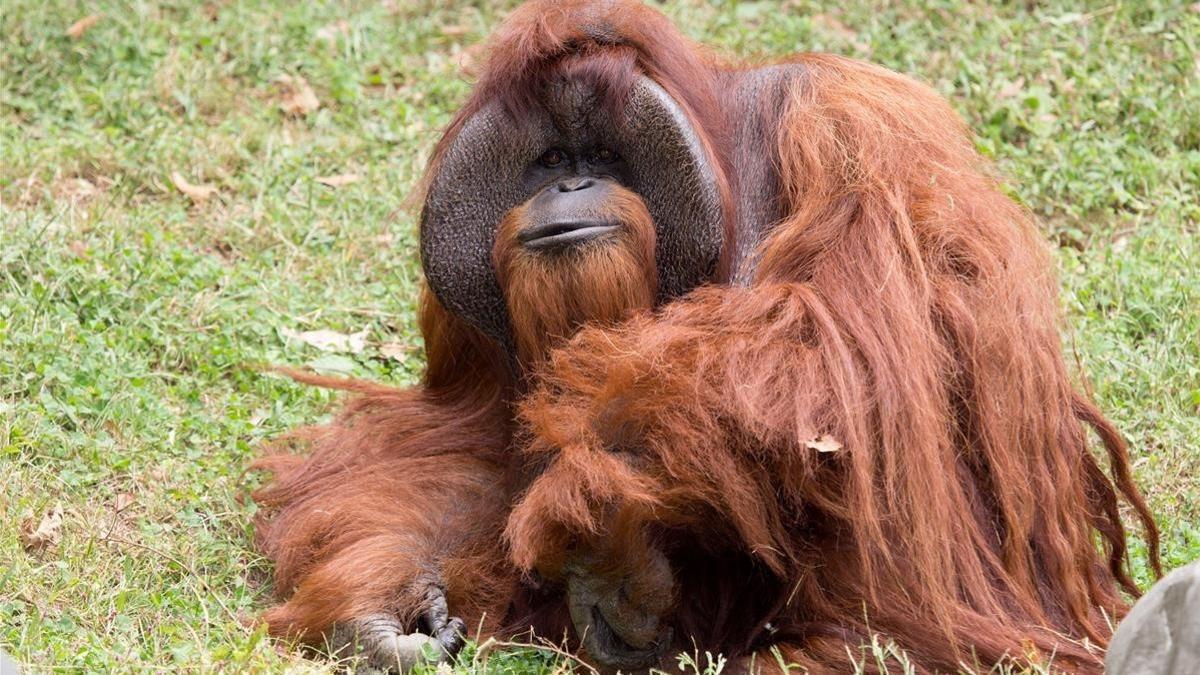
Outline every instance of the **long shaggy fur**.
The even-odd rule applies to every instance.
[[[718,282],[653,312],[643,311],[653,296],[653,231],[572,272],[544,268],[498,246],[495,260],[515,327],[524,327],[519,374],[495,345],[426,297],[422,325],[430,368],[422,385],[404,392],[362,383],[337,385],[360,392],[335,422],[293,435],[312,448],[306,460],[282,455],[259,462],[276,476],[260,493],[259,545],[274,562],[283,604],[266,615],[273,632],[315,640],[335,622],[381,610],[414,620],[413,586],[433,575],[448,587],[452,608],[473,626],[486,614],[488,630],[566,627],[561,600],[522,581],[530,570],[553,574],[581,544],[609,555],[612,565],[636,568],[650,545],[668,553],[680,588],[673,621],[701,647],[765,668],[778,662],[766,649],[817,672],[847,670],[848,655],[877,633],[896,641],[923,670],[957,670],[960,664],[1049,659],[1076,672],[1101,672],[1099,652],[1136,589],[1125,568],[1127,544],[1119,503],[1130,504],[1158,569],[1156,526],[1130,477],[1129,457],[1119,434],[1073,382],[1060,354],[1058,297],[1051,262],[1029,217],[1001,192],[955,113],[930,89],[884,69],[843,58],[808,54],[793,61],[805,71],[776,106],[766,106],[785,216],[758,247],[752,282],[739,287]],[[496,37],[489,66],[446,138],[488,99],[501,98],[516,117],[536,103],[521,97],[550,72],[585,74],[614,92],[625,91],[638,71],[652,76],[681,102],[725,176],[736,174],[719,100],[731,66],[721,65],[685,41],[661,16],[633,3],[541,3],[518,10]],[[626,40],[618,45],[599,43],[579,19],[603,11]],[[555,316],[537,302],[541,284],[567,295]],[[588,287],[601,290],[601,305],[589,306],[579,294]]]
[[[596,216],[610,216],[621,225],[619,232],[580,250],[553,257],[539,255],[521,247],[515,237],[527,221],[525,206],[514,208],[501,222],[493,255],[494,264],[509,312],[519,360],[524,370],[533,372],[552,349],[571,337],[583,323],[610,324],[620,321],[635,311],[650,309],[658,292],[657,273],[654,254],[655,238],[654,224],[643,202],[630,190],[615,188],[616,195],[608,206],[610,212]]]

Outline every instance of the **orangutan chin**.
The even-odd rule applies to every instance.
[[[420,252],[427,283],[420,310],[428,367],[420,386],[401,390],[367,383],[304,379],[357,392],[334,423],[297,431],[310,453],[259,460],[275,477],[259,492],[258,546],[274,563],[280,604],[264,616],[273,634],[357,646],[372,664],[402,670],[423,658],[453,658],[468,630],[562,639],[604,671],[666,666],[679,650],[722,653],[740,670],[842,671],[875,634],[894,641],[922,671],[1044,660],[1077,672],[1101,672],[1101,650],[1136,587],[1128,575],[1119,501],[1131,504],[1158,568],[1155,524],[1131,479],[1125,442],[1074,383],[1060,355],[1058,298],[1050,258],[1027,214],[1002,193],[959,118],[929,87],[876,66],[830,55],[803,54],[765,67],[721,63],[688,41],[659,13],[632,0],[536,0],[519,8],[495,33],[482,77],[436,148],[424,187]],[[1098,437],[1108,471],[1091,451],[1090,430]]]

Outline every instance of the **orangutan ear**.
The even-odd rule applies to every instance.
[[[510,339],[504,301],[491,263],[496,231],[504,214],[531,197],[542,186],[529,179],[529,168],[550,147],[572,147],[587,140],[570,138],[551,119],[594,118],[596,110],[561,110],[554,108],[579,105],[564,98],[542,101],[547,110],[529,116],[521,126],[513,122],[497,104],[487,104],[465,121],[445,150],[432,176],[421,217],[421,259],[429,286],[444,306],[505,345]],[[700,134],[675,100],[650,79],[641,77],[631,89],[621,120],[605,120],[585,134],[607,136],[628,167],[627,187],[642,197],[655,223],[657,237],[656,260],[660,282],[660,300],[683,294],[712,277],[724,243],[722,203],[717,173]]]

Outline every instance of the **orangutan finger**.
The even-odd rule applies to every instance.
[[[441,630],[436,633],[436,637],[444,653],[449,659],[453,660],[461,650],[465,644],[466,640],[466,629],[465,622],[460,618],[452,616]]]
[[[444,629],[450,619],[447,600],[444,591],[439,585],[431,584],[426,590],[424,599],[426,608],[421,617],[424,626],[431,635],[435,635]]]
[[[465,623],[459,618],[449,616],[448,604],[443,589],[439,586],[433,585],[426,592],[427,609],[421,614],[421,622],[431,636],[435,637],[441,649],[447,657],[452,658],[459,652],[465,643]]]
[[[403,625],[393,616],[380,614],[359,619],[343,626],[340,630],[343,643],[356,649],[369,668],[390,673],[407,673],[420,664],[434,664],[450,658],[455,654],[445,647],[446,639],[419,632],[405,634]],[[454,651],[462,648],[459,644]]]

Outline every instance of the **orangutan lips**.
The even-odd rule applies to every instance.
[[[576,630],[588,654],[597,661],[608,667],[625,671],[637,670],[657,664],[671,646],[672,630],[663,620],[675,596],[673,576],[667,558],[656,549],[651,549],[646,559],[633,568],[621,570],[621,576],[614,578],[609,572],[597,573],[595,566],[583,555],[568,567],[567,587],[569,611]]]

